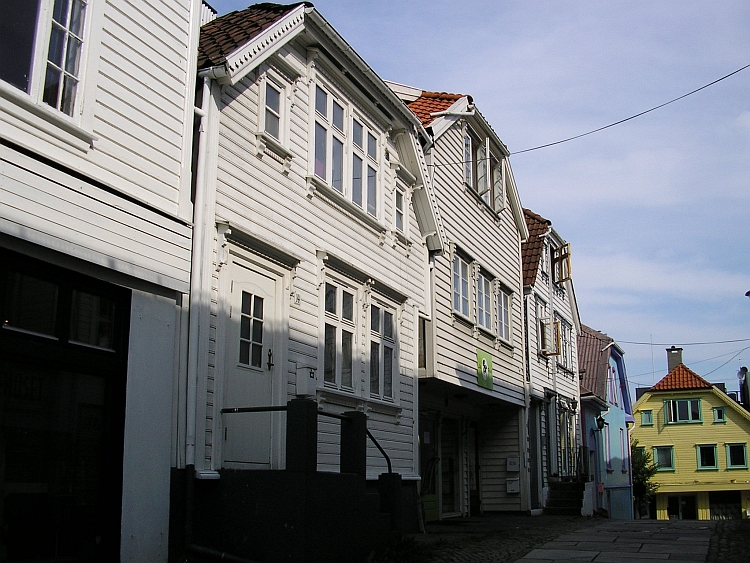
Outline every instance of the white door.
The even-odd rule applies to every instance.
[[[224,408],[272,406],[272,382],[276,371],[273,338],[279,323],[275,320],[276,306],[276,280],[258,270],[233,262],[231,268],[231,297],[227,336],[227,367],[224,391]],[[228,413],[223,415],[224,425],[224,462],[254,464],[260,468],[270,467],[271,441],[271,412],[255,413]]]

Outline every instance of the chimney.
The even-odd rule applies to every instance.
[[[666,349],[668,362],[668,372],[670,372],[679,364],[683,363],[682,357],[682,353],[683,349],[673,346],[670,348]]]

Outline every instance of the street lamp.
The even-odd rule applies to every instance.
[[[597,427],[599,431],[602,431],[605,426],[606,422],[604,418],[600,413],[595,419]]]

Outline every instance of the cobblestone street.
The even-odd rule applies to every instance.
[[[525,563],[544,563],[554,561],[573,561],[616,562],[635,559],[717,563],[747,563],[750,559],[750,520],[697,522],[693,521],[662,523],[650,521],[617,521],[599,518],[540,516],[494,516],[450,521],[429,525],[427,534],[414,535],[398,549],[379,558],[379,562],[442,563],[509,563],[521,560]]]

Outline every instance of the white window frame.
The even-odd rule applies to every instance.
[[[383,301],[373,299],[370,304],[367,322],[369,331],[368,345],[367,349],[368,361],[367,377],[370,397],[376,399],[393,403],[397,397],[397,389],[399,381],[400,367],[398,347],[398,327],[396,309]],[[391,369],[390,374],[386,371],[386,360],[388,348],[391,352]],[[378,346],[378,356],[376,362],[373,358],[373,346]],[[387,335],[386,330],[388,317],[390,318],[391,334]],[[374,314],[378,317],[377,331],[373,322]],[[390,375],[390,394],[387,387],[388,375]]]
[[[476,322],[479,327],[487,331],[494,333],[493,326],[493,281],[486,275],[480,271],[477,275],[476,284]]]
[[[497,308],[498,326],[497,330],[498,338],[511,345],[513,336],[513,324],[512,320],[513,306],[513,292],[506,290],[499,282],[497,285]]]
[[[396,183],[394,190],[394,198],[393,202],[394,214],[394,228],[405,236],[407,236],[408,220],[408,215],[407,192],[400,184]],[[399,206],[399,200],[400,199],[401,203]],[[399,223],[399,216],[400,218],[400,226]]]
[[[384,158],[384,143],[381,132],[367,119],[337,90],[324,81],[319,79],[311,88],[311,107],[312,121],[311,130],[310,173],[312,177],[340,194],[366,214],[376,219],[381,217],[382,198],[384,178],[381,168]],[[334,146],[341,146],[341,163],[340,180],[334,177]],[[325,143],[323,169],[318,168],[318,135],[325,135]],[[359,159],[361,168],[359,196],[355,198],[355,158]],[[326,94],[326,114],[321,113],[317,107],[318,89]],[[335,104],[342,108],[343,122],[340,127],[334,123],[334,108]],[[361,147],[355,140],[355,123],[362,127]]]
[[[485,204],[496,212],[500,212],[505,206],[505,190],[507,174],[505,158],[496,156],[491,149],[489,137],[478,134],[471,127],[466,126],[463,139],[464,171],[464,182],[468,189],[474,192]]]
[[[285,80],[275,72],[269,68],[262,74],[259,84],[259,132],[270,138],[281,145],[285,147],[288,135],[287,104],[287,84]],[[275,112],[268,106],[267,95],[267,87],[271,87],[279,93],[279,110]],[[267,114],[268,111],[275,113],[279,120],[279,131],[278,136],[274,136],[268,129]]]
[[[324,387],[333,388],[345,392],[357,394],[359,381],[355,375],[359,370],[357,358],[359,358],[357,333],[358,291],[353,287],[336,278],[327,278],[322,285],[322,308],[324,320],[323,331],[323,361],[322,382]],[[351,334],[351,382],[344,382],[343,377],[344,360],[343,355],[343,332]],[[328,344],[326,340],[327,330],[326,325],[333,327],[335,331],[335,355],[333,369],[333,379],[329,378],[326,368],[328,361]],[[344,317],[344,293],[351,295],[352,301],[352,320]],[[335,288],[334,311],[327,310],[327,292],[329,287]]]
[[[45,108],[63,121],[79,125],[82,120],[83,108],[83,93],[86,81],[89,45],[91,41],[91,22],[94,18],[94,6],[90,0],[81,0],[84,5],[84,19],[80,37],[81,41],[80,56],[77,71],[75,78],[77,82],[75,95],[70,113],[65,112],[56,105],[52,106],[44,101],[44,88],[48,63],[48,56],[50,40],[53,27],[53,18],[54,0],[39,0],[38,5],[37,17],[34,33],[35,38],[31,51],[28,84],[26,90],[8,82],[2,81],[2,90],[7,91],[13,97],[25,98],[41,108]],[[70,0],[69,0],[68,13],[68,22],[70,15]],[[12,14],[6,14],[5,17],[12,17]],[[66,27],[66,37],[69,32]]]
[[[573,371],[572,358],[572,349],[573,345],[572,336],[572,326],[558,314],[555,314],[555,319],[554,324],[557,331],[557,342],[559,347],[557,357],[557,365],[568,371]]]
[[[471,263],[460,256],[456,253],[454,253],[451,270],[452,274],[452,310],[456,313],[468,319],[470,314],[471,292]]]

